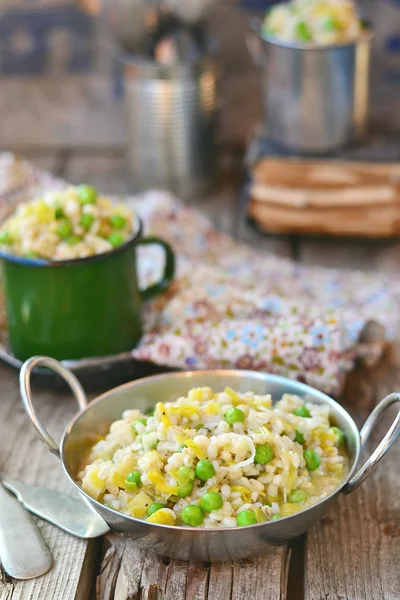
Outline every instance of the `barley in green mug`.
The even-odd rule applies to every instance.
[[[130,350],[136,345],[142,334],[141,306],[143,301],[163,292],[173,280],[175,264],[174,254],[169,244],[156,237],[143,237],[140,219],[122,205],[113,204],[90,186],[83,185],[64,190],[50,192],[40,199],[19,206],[14,214],[3,223],[0,229],[0,255],[11,349],[17,358],[24,360],[35,354],[43,354],[59,359],[76,359],[95,356],[105,356]],[[136,269],[136,248],[140,245],[160,245],[165,253],[165,267],[160,281],[143,290],[139,290]]]

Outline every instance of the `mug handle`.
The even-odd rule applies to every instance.
[[[143,238],[137,242],[137,245],[158,245],[162,247],[165,253],[165,264],[163,273],[160,281],[155,283],[140,291],[140,294],[143,300],[148,300],[155,296],[160,294],[166,290],[170,286],[175,274],[175,254],[170,245],[166,242],[155,236],[149,236]]]
[[[22,365],[19,378],[20,384],[20,391],[24,408],[31,422],[35,428],[40,438],[53,454],[60,458],[60,452],[59,447],[42,424],[33,405],[31,389],[31,381],[32,371],[38,366],[44,366],[57,373],[66,381],[72,391],[79,406],[80,410],[84,410],[88,403],[87,397],[80,383],[74,374],[57,360],[43,356],[36,356],[29,359]]]
[[[245,41],[247,48],[255,67],[260,68],[262,67],[262,62],[261,55],[263,51],[261,45],[259,33],[261,23],[259,19],[253,19],[249,23],[246,29],[245,34]]]
[[[385,455],[400,433],[400,409],[390,428],[380,443],[368,459],[345,485],[342,491],[346,494],[350,494],[360,486],[368,476],[373,469],[377,464]],[[375,408],[369,416],[361,430],[360,437],[361,450],[364,448],[369,437],[380,417],[389,407],[400,402],[400,393],[392,393],[385,397]]]

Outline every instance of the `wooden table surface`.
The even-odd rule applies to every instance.
[[[232,564],[190,564],[164,559],[139,551],[134,544],[113,535],[88,542],[77,539],[38,519],[38,523],[54,557],[54,568],[43,577],[27,582],[11,581],[0,570],[0,600],[84,600],[91,598],[106,600],[359,600],[400,600],[400,570],[398,565],[400,554],[400,443],[397,443],[361,488],[348,497],[342,497],[326,518],[289,547],[283,547],[268,555]],[[238,236],[242,240],[284,256],[291,256],[308,263],[398,271],[399,242],[366,243],[340,242],[329,240],[298,240],[276,237],[262,237],[237,218],[238,181],[227,176],[216,193],[196,205],[220,229]],[[28,484],[36,484],[71,492],[58,460],[42,445],[25,417],[19,397],[17,372],[0,364],[0,469]],[[74,182],[88,181],[106,192],[123,194],[131,191],[123,154],[119,152],[78,153],[62,151],[50,154],[26,153],[26,157],[55,173]],[[349,376],[342,401],[360,425],[378,399],[400,387],[400,371],[396,348],[388,348],[381,362],[372,368],[360,366]],[[55,438],[59,437],[76,409],[70,396],[50,389],[36,388],[34,392],[39,414]],[[389,411],[374,434],[369,450],[379,441],[393,418],[394,411]],[[233,154],[228,161],[234,172],[239,158]]]

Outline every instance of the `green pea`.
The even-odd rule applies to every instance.
[[[232,425],[237,422],[243,422],[245,419],[245,415],[242,410],[241,410],[237,408],[230,408],[226,411],[225,416],[225,420],[228,424]]]
[[[193,483],[192,481],[188,481],[180,486],[178,489],[178,497],[183,498],[190,496],[193,490]]]
[[[216,492],[210,491],[203,495],[200,501],[200,504],[203,510],[209,512],[221,509],[223,505],[223,500],[222,495]]]
[[[281,518],[281,515],[280,514],[276,514],[274,515],[270,518],[271,522],[273,520],[277,520]]]
[[[56,207],[55,210],[55,216],[56,220],[59,220],[65,218],[65,214],[63,208],[61,207]]]
[[[294,410],[293,413],[294,414],[297,416],[307,418],[311,417],[311,414],[308,408],[304,405],[302,405]]]
[[[276,30],[274,28],[270,27],[264,27],[263,30],[264,33],[269,36],[275,36],[276,34]]]
[[[335,426],[330,428],[330,432],[334,433],[336,436],[336,440],[335,444],[336,446],[340,446],[344,444],[345,442],[345,436],[342,430],[339,428]]]
[[[321,461],[319,455],[312,449],[308,449],[304,451],[304,456],[306,463],[307,468],[309,471],[313,471],[317,469],[320,465]]]
[[[81,216],[80,221],[80,225],[87,231],[90,229],[94,221],[95,220],[93,215],[88,213],[83,213]]]
[[[178,476],[178,480],[181,484],[186,483],[190,481],[194,481],[195,477],[195,471],[193,468],[185,466],[181,466],[178,470],[177,474]]]
[[[304,444],[304,437],[302,433],[300,431],[296,430],[296,434],[294,440],[296,442],[300,444]]]
[[[312,33],[310,27],[305,22],[301,22],[297,24],[296,29],[296,34],[298,38],[302,41],[312,41]]]
[[[134,422],[132,425],[133,428],[136,433],[139,433],[137,426],[138,423],[145,425],[147,424],[147,419],[143,418],[141,418]]]
[[[329,16],[325,18],[323,25],[324,30],[328,32],[332,32],[337,30],[338,28],[338,24],[335,18],[330,16]]]
[[[249,510],[244,510],[238,514],[236,518],[237,524],[239,526],[244,526],[251,525],[257,523],[257,520],[255,515],[253,511]]]
[[[72,236],[71,236],[66,239],[66,243],[71,246],[73,246],[79,244],[82,240],[82,238],[80,236],[74,235]]]
[[[150,516],[159,510],[166,507],[164,506],[166,505],[159,503],[153,503],[153,505],[152,503],[148,509],[147,514],[149,516]]]
[[[14,241],[14,235],[10,232],[8,231],[4,231],[0,233],[0,243],[9,245],[10,243],[11,245]]]
[[[66,239],[71,236],[73,232],[73,228],[71,223],[67,220],[62,220],[64,221],[61,221],[57,229],[57,233],[61,238]]]
[[[96,189],[92,186],[86,184],[82,184],[77,188],[77,192],[79,200],[82,205],[89,204],[95,204],[97,199],[97,193]]]
[[[215,469],[213,464],[210,460],[202,459],[197,464],[195,469],[195,473],[198,478],[202,481],[207,481],[215,475]]]
[[[128,474],[125,481],[129,482],[133,482],[136,483],[137,486],[140,486],[141,482],[141,476],[140,472],[136,471],[134,471]]]
[[[124,216],[117,214],[111,216],[109,220],[110,224],[113,228],[119,229],[123,229],[126,225],[127,224],[127,220]]]
[[[293,503],[305,503],[308,497],[306,493],[302,490],[293,490],[289,495],[289,501]]]
[[[114,511],[114,508],[112,504],[110,503],[106,503],[105,506],[106,507],[110,509],[113,509]]]
[[[270,446],[266,445],[259,445],[256,447],[256,451],[254,461],[256,464],[260,464],[263,465],[268,463],[274,458],[274,454],[273,450]]]
[[[202,509],[197,505],[187,505],[183,510],[181,516],[183,522],[187,525],[192,527],[196,527],[200,525],[204,520],[204,514]]]
[[[13,241],[13,237],[11,233],[7,231],[4,231],[0,232],[0,244],[11,244]]]
[[[198,431],[204,427],[204,424],[201,423],[201,424],[196,425],[195,430]]]
[[[121,245],[125,242],[125,238],[126,239],[124,235],[118,232],[114,232],[109,235],[107,239],[111,245],[115,248]]]

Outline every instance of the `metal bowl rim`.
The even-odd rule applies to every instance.
[[[363,31],[359,38],[338,43],[330,44],[321,44],[319,45],[310,43],[290,42],[283,41],[276,37],[270,36],[262,31],[261,29],[257,32],[261,41],[279,47],[302,51],[311,51],[315,52],[320,51],[326,51],[351,47],[355,47],[362,43],[368,42],[369,44],[375,37],[375,33],[372,27],[369,27]]]
[[[275,521],[270,521],[246,526],[246,529],[277,525],[284,520],[295,518],[320,506],[339,493],[355,472],[360,456],[360,442],[359,431],[352,417],[341,405],[328,395],[306,384],[292,380],[282,376],[248,370],[226,369],[210,369],[193,371],[173,372],[145,377],[123,384],[103,393],[90,402],[85,409],[78,412],[69,423],[63,434],[60,446],[60,457],[64,471],[79,492],[91,503],[101,510],[105,510],[130,522],[152,526],[164,529],[203,533],[208,532],[212,533],[235,532],[244,528],[240,526],[229,528],[214,527],[205,529],[197,527],[165,525],[147,522],[108,508],[84,492],[67,469],[64,458],[66,444],[73,428],[79,419],[87,412],[95,406],[106,400],[116,392],[128,389],[147,381],[161,381],[166,378],[171,379],[189,378],[196,375],[221,375],[241,378],[246,376],[270,382],[295,385],[299,391],[311,393],[317,396],[327,404],[334,407],[345,419],[350,426],[354,435],[356,446],[353,464],[345,480],[326,497],[298,512],[281,518]]]

